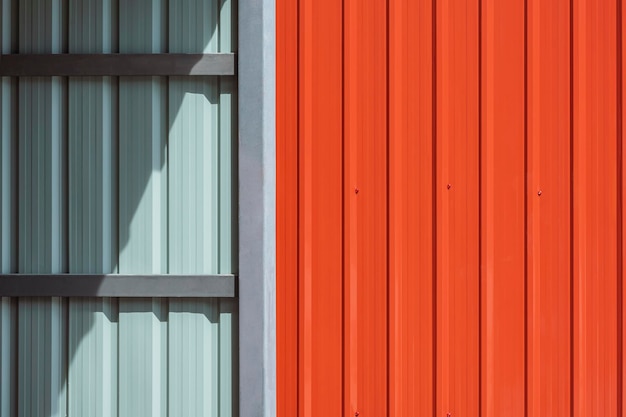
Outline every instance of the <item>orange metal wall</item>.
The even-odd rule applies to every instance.
[[[280,417],[483,416],[622,416],[624,404],[623,285],[623,177],[622,124],[625,108],[622,94],[624,9],[618,0],[277,0],[277,204],[278,413]]]

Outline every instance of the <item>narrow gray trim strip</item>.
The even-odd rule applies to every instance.
[[[276,413],[276,299],[275,202],[276,198],[275,175],[276,152],[275,145],[275,84],[275,0],[239,0],[239,48],[238,52],[239,110],[239,260],[240,380],[240,417],[274,417]]]
[[[23,296],[48,297],[52,296],[67,297],[236,297],[236,277],[232,275],[125,275],[118,274],[94,275],[67,274],[0,274],[0,296],[16,297]]]
[[[0,76],[148,76],[186,76],[217,75],[221,76],[234,75],[236,64],[235,54],[229,53],[218,53],[214,54],[10,54],[0,55]]]

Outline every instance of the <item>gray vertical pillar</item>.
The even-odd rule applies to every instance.
[[[276,416],[276,374],[275,263],[275,0],[241,0],[239,7],[239,71],[239,172],[239,260],[240,341],[240,412],[242,417],[263,416]]]

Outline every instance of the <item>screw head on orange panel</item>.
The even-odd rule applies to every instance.
[[[452,185],[451,184],[447,184],[447,188],[448,190],[451,189]]]
[[[355,413],[355,417],[358,417],[360,415],[359,411],[356,411]]]
[[[543,195],[542,194],[542,192],[540,189],[537,194],[539,196]]]
[[[357,188],[354,189],[355,194],[358,194],[359,193],[359,189]]]

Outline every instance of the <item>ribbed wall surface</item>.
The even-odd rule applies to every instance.
[[[626,13],[621,0],[373,0],[277,0],[277,300],[278,416],[435,416],[439,417],[516,416],[620,416],[626,413],[624,375],[624,167],[623,132],[624,21]]]
[[[40,273],[211,274],[236,272],[236,130],[234,86],[232,78],[204,77],[55,77],[0,80],[0,266],[3,273],[35,272]],[[31,416],[237,416],[236,376],[236,301],[212,299],[122,299],[96,298],[49,299],[2,299],[0,306],[0,417]],[[1,0],[1,53],[189,53],[234,52],[236,12],[232,0],[141,1],[95,0]]]
[[[110,77],[100,78],[69,78],[68,174],[69,188],[69,265],[69,271],[76,273],[117,272],[117,140],[117,81]],[[117,303],[114,299],[69,299],[69,349],[71,360],[68,377],[69,414],[108,417],[117,415],[117,368],[118,340]],[[69,53],[114,53],[115,37],[112,24],[117,20],[117,5],[110,1],[89,1],[69,0]],[[97,383],[84,383],[91,380]]]
[[[17,84],[15,80],[2,77],[0,81],[0,271],[6,273],[17,269],[17,229],[14,219],[17,212],[17,184],[15,183],[17,163],[17,116],[16,99]],[[8,298],[0,298],[0,388],[0,417],[14,417],[16,413],[16,371],[17,365],[15,361],[17,333],[16,317],[17,319],[16,301]],[[15,19],[17,10],[15,2],[7,0],[1,0],[0,5],[0,49],[3,53],[13,53],[17,52]]]

